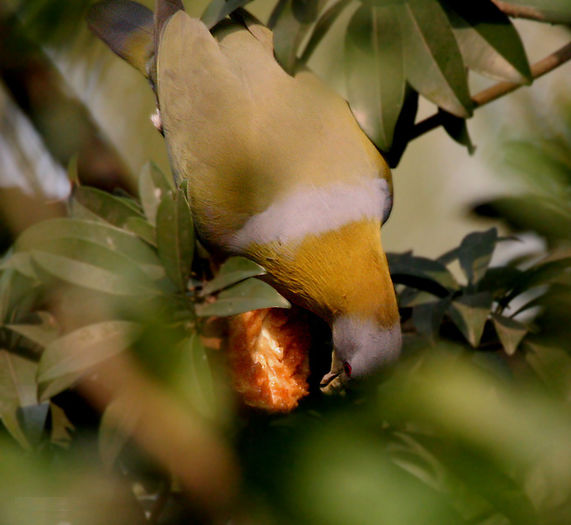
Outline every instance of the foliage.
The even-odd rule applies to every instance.
[[[571,463],[569,411],[571,376],[569,349],[569,136],[559,140],[508,144],[507,159],[526,182],[523,193],[480,205],[476,211],[499,219],[516,230],[531,230],[547,241],[549,252],[492,265],[492,256],[518,240],[500,236],[495,228],[468,234],[458,246],[434,260],[407,253],[388,255],[403,320],[404,350],[400,364],[357,386],[343,398],[308,397],[294,414],[274,417],[239,408],[229,391],[222,355],[208,345],[211,320],[261,307],[288,307],[288,303],[261,279],[266,270],[243,258],[230,258],[221,267],[195,238],[185,188],[150,162],[139,173],[138,199],[123,190],[108,192],[82,184],[71,162],[70,175],[74,188],[65,217],[39,221],[23,232],[0,262],[0,417],[4,430],[0,440],[0,513],[3,523],[36,523],[48,518],[75,523],[220,523],[274,523],[565,524],[571,514]],[[467,87],[467,69],[514,82],[531,82],[530,69],[515,28],[494,2],[482,1],[478,8],[450,0],[335,1],[279,0],[271,16],[278,59],[289,72],[306,64],[337,18],[352,9],[344,40],[349,101],[362,127],[395,165],[412,135],[419,93],[439,105],[446,131],[469,146],[464,119],[474,110]],[[40,42],[49,36],[62,13],[62,7],[46,0],[19,4],[19,15]],[[531,7],[552,23],[569,23],[569,3],[557,0],[509,1],[512,6]],[[213,0],[202,16],[210,27],[247,2]],[[64,13],[76,23],[87,1]]]

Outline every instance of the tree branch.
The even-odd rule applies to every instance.
[[[531,70],[532,77],[534,80],[553,70],[571,59],[571,42],[558,50],[532,65]],[[472,100],[474,109],[481,107],[521,87],[521,84],[510,82],[500,82],[472,96]],[[439,112],[425,119],[414,126],[409,137],[409,141],[414,139],[438,127],[443,124],[446,113]]]
[[[550,22],[549,18],[545,16],[542,12],[532,7],[519,5],[497,0],[492,0],[493,3],[505,14],[510,17],[521,18],[543,22]]]

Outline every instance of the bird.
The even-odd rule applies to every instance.
[[[235,11],[210,29],[200,20],[187,15],[180,0],[157,0],[154,12],[131,0],[109,0],[93,5],[87,19],[92,30],[117,54],[131,63],[148,78],[156,95],[157,113],[153,120],[164,136],[175,179],[188,181],[188,197],[197,234],[203,244],[223,254],[244,256],[261,265],[267,271],[266,280],[289,300],[323,318],[331,326],[333,347],[330,370],[319,383],[323,392],[339,391],[354,380],[371,374],[399,356],[402,342],[398,307],[386,257],[381,242],[381,225],[390,215],[393,199],[392,175],[385,160],[357,123],[347,102],[308,68],[301,68],[293,74],[287,73],[275,59],[272,32],[243,8]]]

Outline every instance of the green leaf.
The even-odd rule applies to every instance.
[[[31,256],[30,253],[20,253],[16,252],[11,254],[0,266],[0,271],[9,269],[19,273],[30,279],[37,279],[31,260]]]
[[[500,341],[506,353],[510,356],[514,354],[518,346],[528,331],[527,327],[515,320],[498,314],[492,314],[492,320]]]
[[[125,225],[125,229],[137,235],[141,239],[151,246],[156,247],[156,231],[154,227],[146,220],[141,217],[130,217],[127,221]]]
[[[339,16],[351,2],[351,0],[338,0],[338,1],[329,6],[319,18],[316,23],[301,56],[300,62],[306,65],[313,53]]]
[[[436,0],[408,0],[405,4],[402,33],[404,37],[405,49],[405,71],[408,81],[417,91],[442,108],[458,117],[467,118],[472,114],[472,103],[468,88],[465,67],[455,38],[445,13]]]
[[[546,22],[564,24],[571,24],[571,6],[568,0],[509,0],[504,3],[525,9],[530,16],[536,16]]]
[[[232,257],[223,263],[215,277],[204,285],[201,294],[207,295],[223,289],[251,277],[263,275],[267,272],[261,266],[243,257]]]
[[[345,40],[345,69],[348,91],[348,99],[352,110],[361,127],[377,147],[385,151],[389,150],[392,144],[394,131],[404,100],[405,86],[402,39],[400,25],[402,6],[373,7],[363,6],[355,12],[349,24]]]
[[[476,149],[471,140],[468,131],[466,119],[455,116],[439,109],[439,112],[442,116],[442,124],[446,132],[453,140],[467,148],[470,155],[474,153]]]
[[[117,296],[127,296],[157,294],[160,290],[149,281],[145,282],[138,280],[131,274],[119,274],[88,263],[80,262],[70,258],[39,251],[33,251],[33,262],[51,278],[55,278],[73,285]]]
[[[39,288],[36,282],[19,273],[12,269],[8,269],[0,274],[0,324],[12,322],[20,315],[27,313],[33,305],[39,293]]]
[[[18,408],[37,404],[35,376],[38,364],[34,362],[0,348],[0,418],[8,431],[24,448],[31,448],[31,442],[22,423],[22,419],[18,417]]]
[[[530,68],[521,40],[518,33],[506,15],[490,1],[474,3],[470,2],[460,2],[452,0],[440,0],[452,24],[457,41],[465,63],[470,69],[497,79],[520,83],[530,83],[532,79]]]
[[[414,326],[419,334],[426,336],[432,341],[433,341],[437,338],[444,315],[451,301],[447,298],[438,301],[424,302],[426,303],[416,305],[413,309],[412,317]]]
[[[558,345],[547,344],[539,342],[533,342],[526,340],[523,346],[526,360],[548,389],[565,400],[569,399],[571,395],[571,357],[565,349]]]
[[[169,193],[163,198],[157,212],[157,243],[159,256],[163,262],[167,274],[180,291],[185,291],[189,279],[194,252],[194,228],[190,208],[182,189],[178,189],[173,198]]]
[[[316,1],[317,6],[309,10],[305,9],[294,9],[294,0],[280,0],[272,12],[269,19],[268,26],[273,30],[274,44],[274,50],[276,58],[284,70],[292,75],[295,72],[297,64],[297,53],[300,45],[311,26],[312,19],[300,15],[300,13],[313,13],[317,14],[324,3],[323,0]]]
[[[171,386],[203,416],[209,419],[214,419],[221,414],[223,407],[222,399],[215,389],[214,378],[207,351],[202,342],[199,334],[195,333],[182,341],[178,346],[180,353],[176,364],[175,375],[172,379]]]
[[[253,0],[213,0],[208,5],[200,17],[203,23],[210,29],[211,29],[235,10],[244,6],[251,2]]]
[[[63,379],[58,384],[57,392],[61,391],[70,386],[85,372],[92,367],[127,349],[136,339],[140,332],[140,325],[132,322],[115,320],[89,325],[76,330],[54,341],[47,346],[43,353],[38,366],[37,378],[42,395],[42,399],[46,399],[46,387],[56,380]],[[52,396],[58,393],[50,390]]]
[[[139,175],[138,186],[141,203],[148,221],[154,226],[156,222],[156,214],[159,204],[166,193],[175,189],[171,179],[165,176],[154,163],[148,162],[143,167]]]
[[[486,321],[489,315],[492,304],[492,296],[487,292],[470,295],[464,295],[453,301],[448,310],[449,316],[465,337],[470,344],[475,348],[479,345]]]
[[[105,223],[93,221],[63,218],[59,218],[37,223],[23,232],[17,240],[15,246],[16,251],[28,251],[43,246],[60,239],[78,239],[101,245],[112,251],[120,252],[159,277],[163,273],[161,261],[153,249],[135,235]]]
[[[123,199],[97,189],[88,187],[77,187],[74,192],[71,203],[72,210],[75,202],[77,202],[91,212],[105,221],[115,226],[120,228],[124,227],[130,217],[137,217],[141,215],[135,208]]]
[[[413,256],[411,252],[400,254],[388,253],[387,257],[392,278],[394,282],[408,285],[432,293],[439,296],[446,295],[450,291],[454,291],[460,288],[458,284],[446,266],[437,261],[423,257]]]
[[[215,316],[228,316],[264,308],[290,308],[290,303],[268,284],[256,278],[251,278],[227,289],[221,292],[215,302],[196,305],[196,314],[202,317]]]
[[[51,315],[46,312],[42,312],[41,323],[37,324],[16,324],[6,325],[6,327],[13,332],[24,337],[30,341],[42,347],[46,346],[58,337],[59,331],[54,319]]]
[[[460,265],[466,276],[470,284],[476,284],[483,277],[487,270],[498,239],[497,230],[495,227],[483,232],[473,232],[465,236],[460,245],[458,254]]]

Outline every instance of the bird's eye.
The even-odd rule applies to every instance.
[[[351,377],[352,368],[350,364],[348,362],[344,362],[343,366],[345,374],[348,376],[346,377]]]

